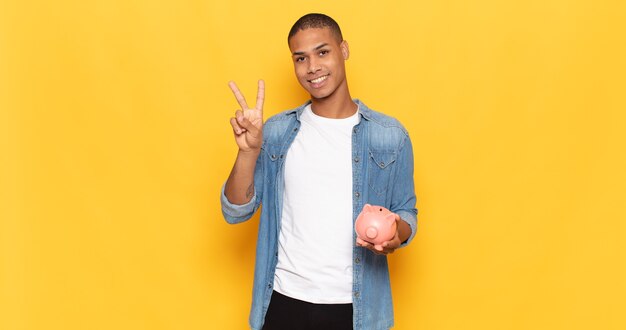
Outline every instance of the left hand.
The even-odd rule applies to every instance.
[[[398,229],[399,227],[399,221],[401,221],[399,214],[394,214],[396,218],[396,232],[394,236],[391,240],[383,242],[380,247],[373,244],[365,241],[357,237],[356,242],[357,246],[360,246],[368,249],[374,253],[380,255],[387,255],[394,252],[398,248],[399,248],[402,242],[400,241]]]

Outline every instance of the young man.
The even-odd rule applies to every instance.
[[[263,205],[259,227],[250,325],[254,329],[388,329],[393,326],[393,311],[386,255],[409,243],[415,234],[417,224],[414,194],[412,145],[407,132],[398,121],[368,108],[360,100],[351,98],[346,80],[345,63],[349,56],[349,49],[336,22],[325,14],[309,14],[300,18],[291,29],[288,40],[297,79],[312,99],[300,107],[273,116],[263,123],[264,82],[259,80],[256,107],[250,108],[234,82],[228,83],[242,109],[237,111],[231,123],[239,151],[232,171],[222,190],[222,211],[229,224],[246,221]],[[365,203],[383,206],[395,213],[397,228],[395,236],[380,249],[355,237],[354,222]]]

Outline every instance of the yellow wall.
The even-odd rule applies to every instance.
[[[315,10],[337,18],[351,47],[348,74],[352,93],[374,108],[399,118],[410,131],[414,144],[420,228],[414,244],[390,257],[397,329],[626,329],[626,288],[626,132],[626,1],[556,0],[505,1],[353,1],[349,2],[255,1],[31,1],[0,1],[0,329],[244,329],[247,324],[258,218],[239,226],[226,225],[221,216],[218,193],[237,153],[228,122],[237,105],[226,84],[235,79],[249,99],[253,101],[257,77],[267,80],[266,116],[302,103],[306,98],[293,76],[286,40],[289,27],[301,15]]]

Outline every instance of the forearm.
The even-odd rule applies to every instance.
[[[398,236],[400,240],[401,244],[405,242],[410,238],[412,231],[410,226],[405,220],[401,219],[397,222],[398,224],[397,230],[398,232]]]
[[[257,159],[261,150],[247,152],[239,151],[232,170],[225,185],[224,193],[230,203],[241,205],[249,202],[254,194],[254,175]]]

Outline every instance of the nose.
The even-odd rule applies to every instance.
[[[318,61],[312,57],[310,57],[308,63],[308,73],[314,73],[320,70],[321,69]]]

